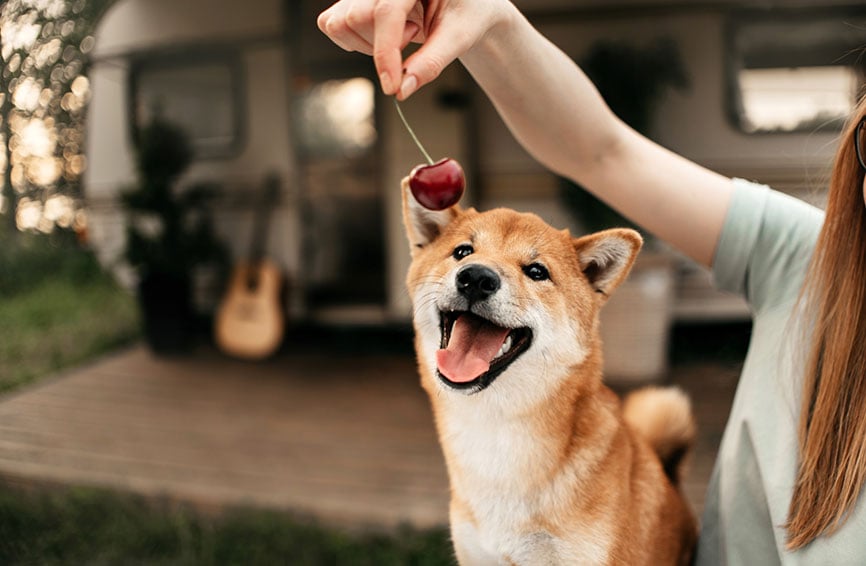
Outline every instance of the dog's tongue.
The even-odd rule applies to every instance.
[[[446,349],[440,349],[437,353],[437,362],[439,371],[451,381],[461,383],[469,382],[487,371],[490,367],[490,363],[502,346],[509,332],[509,329],[499,327],[481,318],[471,314],[461,314],[454,323],[449,342]]]

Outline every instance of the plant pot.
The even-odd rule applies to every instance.
[[[630,388],[664,381],[669,368],[669,343],[675,288],[675,260],[668,252],[643,251],[640,255],[628,277],[613,294],[601,312],[600,329],[603,345],[605,381],[612,385]]]
[[[195,321],[192,303],[191,282],[188,276],[156,271],[146,273],[141,279],[138,286],[138,299],[143,325],[145,340],[154,353],[162,355],[170,355],[186,353],[193,349],[195,334]]]

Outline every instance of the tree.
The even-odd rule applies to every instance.
[[[3,69],[0,73],[0,142],[4,150],[0,159],[3,178],[1,211],[4,215],[7,229],[14,232],[24,218],[26,226],[48,232],[55,226],[70,227],[74,223],[82,194],[81,176],[86,166],[84,151],[84,119],[90,92],[87,74],[90,53],[94,45],[93,32],[97,23],[115,0],[8,0],[0,9],[0,54]]]

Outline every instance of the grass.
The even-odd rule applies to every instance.
[[[49,279],[27,291],[16,294],[12,299],[0,301],[0,328],[4,328],[3,340],[0,344],[0,393],[7,392],[73,365],[78,364],[130,342],[138,333],[136,308],[131,296],[106,277],[83,283],[76,283]]]
[[[403,565],[434,566],[455,564],[446,529],[420,531],[404,528],[393,534],[352,534],[299,521],[281,513],[246,509],[231,510],[216,517],[207,517],[184,507],[101,490],[80,488],[27,493],[6,488],[0,483],[0,563],[52,565],[68,564],[229,565],[257,565],[286,564],[301,566],[376,566]]]
[[[104,489],[73,487],[23,490],[0,479],[0,564],[49,565],[81,564],[214,565],[255,565],[286,564],[304,566],[379,566],[400,565],[435,566],[455,564],[446,529],[420,531],[404,528],[392,533],[355,534],[299,520],[283,513],[253,509],[232,509],[215,516],[201,514],[191,508]],[[93,256],[66,235],[45,236],[25,234],[10,238],[0,233],[0,395],[95,358],[139,337],[137,308],[133,297],[102,271]]]
[[[130,342],[138,335],[138,318],[134,298],[118,286],[110,276],[104,273],[88,251],[65,239],[58,241],[45,236],[23,235],[12,241],[0,238],[0,319],[2,338],[0,342],[0,395],[66,368],[78,364]]]

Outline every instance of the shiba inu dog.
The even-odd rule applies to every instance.
[[[403,180],[403,217],[413,257],[406,281],[412,301],[416,351],[422,385],[429,396],[451,483],[450,526],[459,564],[579,565],[600,564],[635,565],[688,564],[696,538],[696,522],[678,487],[685,458],[694,439],[695,427],[687,398],[679,390],[654,388],[633,393],[624,403],[602,383],[602,356],[598,330],[600,309],[629,272],[643,242],[634,230],[613,229],[578,238],[549,226],[535,215],[500,209],[483,212],[455,207],[440,211],[426,210],[417,203]]]

